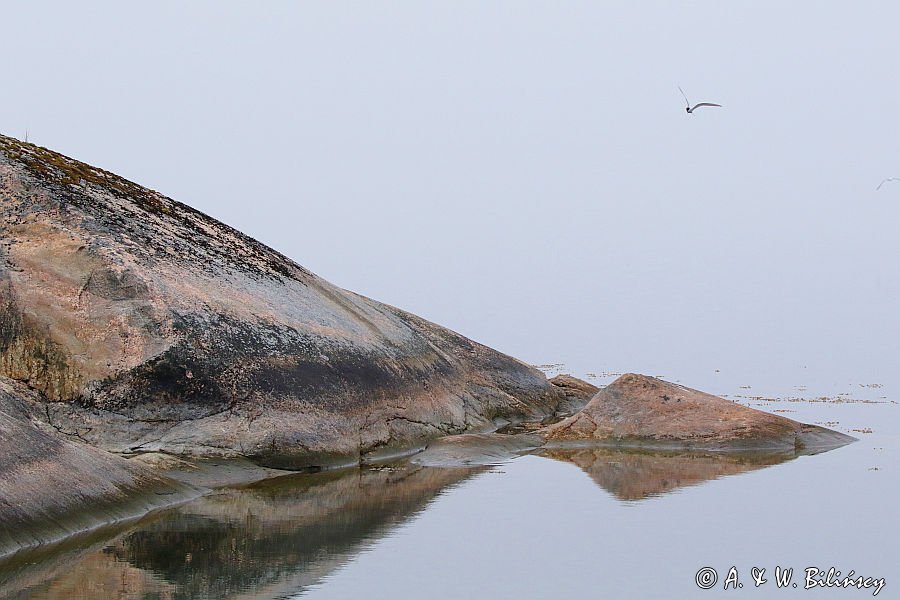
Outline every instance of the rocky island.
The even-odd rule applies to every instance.
[[[436,445],[422,457],[422,464],[479,463],[478,456],[524,453],[542,445],[617,443],[719,446],[730,445],[837,445],[853,439],[821,428],[804,425],[649,378],[629,374],[603,390],[566,375],[548,381],[541,371],[407,312],[334,286],[277,252],[194,209],[103,170],[7,136],[0,139],[0,556],[205,493],[191,478],[169,477],[159,465],[182,459],[146,460],[151,457],[240,459],[255,465],[254,478],[270,477],[274,469],[310,471],[361,464],[418,451],[437,438],[466,434]]]

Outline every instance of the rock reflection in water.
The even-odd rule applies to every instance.
[[[435,469],[406,465],[395,467],[373,467],[350,472],[330,472],[272,480],[243,489],[227,490],[192,502],[152,520],[110,542],[101,551],[89,550],[78,557],[64,574],[29,573],[18,590],[5,590],[11,597],[56,599],[105,598],[125,599],[140,598],[180,599],[193,598],[275,598],[300,592],[345,563],[369,543],[382,537],[393,527],[416,515],[443,491],[485,469]]]
[[[660,451],[603,447],[587,448],[548,449],[538,452],[541,456],[572,463],[579,467],[598,485],[619,499],[625,501],[634,501],[665,494],[681,488],[726,476],[739,474],[771,466],[796,458],[798,454],[791,452],[745,453]]]

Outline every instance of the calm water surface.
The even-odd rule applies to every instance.
[[[758,389],[711,374],[704,389],[802,421],[825,424],[860,438],[858,443],[814,456],[741,456],[580,450],[529,455],[482,467],[434,468],[400,464],[336,473],[293,476],[237,490],[226,490],[116,530],[111,530],[0,564],[0,595],[12,598],[120,598],[124,599],[235,598],[686,598],[871,597],[873,590],[804,588],[804,569],[813,566],[887,579],[879,599],[900,596],[900,524],[895,507],[900,484],[896,465],[900,441],[900,407],[897,387],[882,381],[858,381],[812,387],[801,382]],[[714,590],[700,590],[694,580],[701,567],[714,567],[720,579]],[[774,567],[794,568],[798,588],[776,589]],[[730,566],[736,566],[743,588],[726,592],[722,588]],[[755,588],[750,572],[753,567],[765,568],[767,583]]]

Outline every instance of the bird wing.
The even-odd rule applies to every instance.
[[[680,87],[679,85],[678,88],[684,98],[686,102],[687,107],[690,108],[690,103],[686,95]]]
[[[883,184],[887,182],[900,180],[900,178],[894,177],[890,177],[892,178],[887,178],[881,181],[877,187],[876,186],[876,191],[880,190]]]
[[[700,107],[706,106],[713,107],[722,107],[722,105],[714,103],[703,102],[697,104],[691,108],[692,111]]]

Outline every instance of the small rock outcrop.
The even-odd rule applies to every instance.
[[[563,408],[568,412],[572,413],[581,408],[599,391],[598,387],[568,374],[562,374],[554,377],[549,380],[550,383],[561,390],[567,400]]]
[[[598,392],[580,412],[541,431],[548,445],[614,445],[685,449],[764,449],[768,450],[829,448],[846,444],[856,439],[822,427],[805,424],[751,408],[702,392],[647,376],[635,374],[625,374]]]

